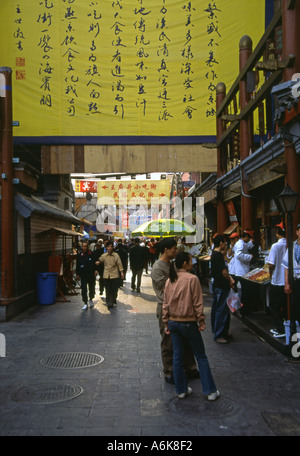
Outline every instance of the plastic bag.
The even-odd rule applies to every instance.
[[[240,298],[239,293],[234,291],[233,289],[230,289],[230,291],[229,295],[227,299],[227,304],[229,308],[233,313],[242,307],[243,305]]]

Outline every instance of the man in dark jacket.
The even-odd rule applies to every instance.
[[[141,280],[142,275],[144,266],[144,261],[145,257],[144,250],[140,245],[140,241],[137,237],[135,240],[135,244],[132,248],[131,246],[129,257],[130,255],[130,267],[132,272],[131,289],[135,291],[135,288],[138,293],[140,292]],[[136,277],[137,279],[137,284],[136,281]]]
[[[96,270],[95,259],[90,249],[89,250],[88,242],[83,241],[82,246],[82,250],[77,256],[76,270],[77,280],[81,279],[81,285],[82,299],[84,303],[82,310],[86,310],[88,307],[88,291],[89,293],[89,303],[90,307],[94,307],[93,299],[95,295],[95,272]]]
[[[119,239],[115,251],[120,257],[124,270],[124,280],[120,279],[120,285],[122,288],[123,284],[123,283],[126,279],[126,275],[128,267],[128,252],[126,248],[123,244],[121,239]]]

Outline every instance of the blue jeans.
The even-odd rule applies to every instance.
[[[196,321],[186,322],[175,321],[169,320],[168,325],[172,339],[173,351],[173,373],[175,384],[175,388],[176,394],[181,394],[186,392],[188,387],[186,375],[184,369],[183,359],[184,347],[184,340],[188,342],[192,350],[198,366],[203,392],[206,395],[213,393],[217,390],[210,368],[201,334],[198,329]]]
[[[214,295],[213,302],[211,312],[211,327],[214,334],[214,339],[222,337],[227,337],[230,324],[230,313],[229,309],[227,305],[227,299],[229,294],[229,290],[225,290],[218,288],[213,287],[213,297]]]

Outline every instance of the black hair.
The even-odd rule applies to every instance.
[[[280,236],[285,237],[286,237],[286,233],[285,230],[281,229],[283,228],[277,227],[276,226],[276,231]]]
[[[176,281],[178,278],[178,276],[176,270],[182,268],[182,266],[184,263],[185,262],[189,263],[190,259],[191,256],[189,252],[181,252],[179,253],[178,253],[174,261],[171,262],[170,271],[170,280],[172,283]],[[176,265],[176,269],[175,268]]]
[[[158,243],[156,247],[157,248],[159,252],[163,254],[166,248],[169,249],[170,249],[178,244],[174,238],[165,238],[158,242]]]
[[[112,240],[108,240],[106,243],[106,247],[108,247],[110,245],[114,246],[114,244]]]
[[[214,247],[219,247],[221,242],[224,242],[225,240],[224,236],[222,235],[218,235],[213,238]]]

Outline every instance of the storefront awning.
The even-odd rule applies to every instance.
[[[233,223],[235,224],[231,224],[223,233],[225,235],[230,235],[239,227],[238,223]]]
[[[48,229],[40,232],[36,234],[39,236],[51,233],[56,233],[61,235],[76,236],[84,236],[84,234],[63,228],[57,227],[52,227]]]

